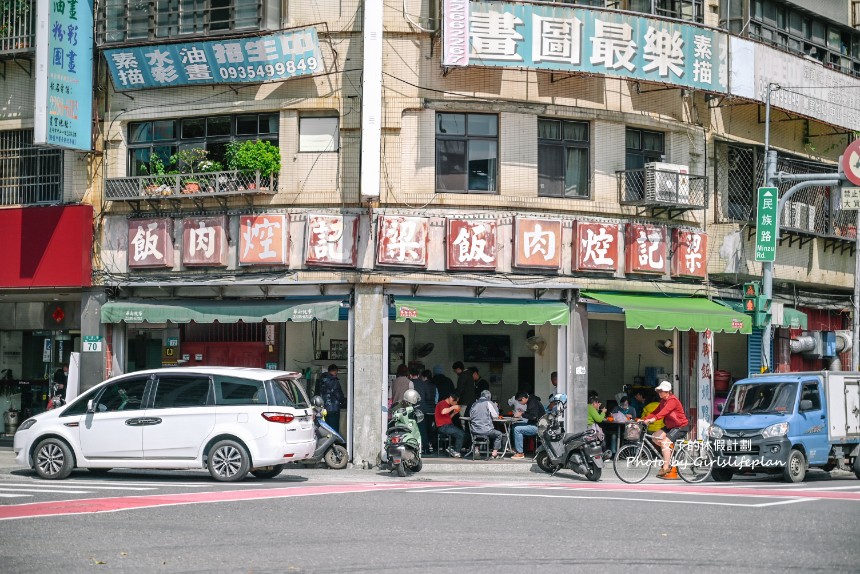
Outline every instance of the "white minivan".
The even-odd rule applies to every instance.
[[[86,468],[95,473],[104,473],[114,468],[157,469],[191,469],[206,468],[217,481],[239,481],[250,473],[259,478],[272,478],[281,472],[284,464],[310,458],[316,445],[313,415],[307,396],[298,381],[302,374],[292,372],[232,367],[188,367],[140,371],[112,378],[90,389],[65,406],[39,414],[23,422],[14,437],[14,450],[18,464],[32,468],[44,479],[64,479],[76,468]]]

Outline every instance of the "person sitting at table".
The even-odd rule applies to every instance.
[[[537,436],[537,422],[545,412],[543,405],[535,397],[531,397],[528,392],[519,392],[515,397],[516,401],[525,406],[525,410],[515,412],[514,418],[522,421],[514,423],[512,432],[513,436],[515,453],[511,459],[523,459],[523,440],[524,436]]]
[[[465,438],[465,431],[461,428],[453,423],[452,417],[460,412],[461,408],[458,403],[459,397],[456,393],[452,393],[447,397],[439,401],[435,408],[434,418],[436,423],[438,433],[445,435],[449,437],[452,445],[448,450],[449,455],[458,459],[461,455],[461,451]]]
[[[619,423],[627,422],[627,421],[635,419],[635,410],[630,406],[629,399],[626,395],[621,395],[618,399],[618,405],[613,410],[611,414],[614,422]]]
[[[587,411],[587,429],[594,430],[596,436],[601,442],[601,447],[604,451],[604,459],[611,457],[611,452],[606,449],[605,435],[599,424],[605,421],[607,409],[601,406],[601,402],[598,395],[591,391]]]
[[[489,390],[483,390],[478,398],[472,405],[470,411],[470,427],[473,439],[478,436],[486,437],[490,441],[492,441],[493,449],[491,454],[492,458],[499,458],[499,451],[502,447],[502,440],[505,435],[504,433],[494,428],[494,422],[499,416],[499,412],[495,404],[491,399],[491,394]]]

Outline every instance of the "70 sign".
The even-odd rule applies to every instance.
[[[100,352],[102,349],[102,338],[98,336],[85,336],[82,341],[83,345],[82,352]]]

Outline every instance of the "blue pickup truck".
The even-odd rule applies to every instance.
[[[837,372],[819,371],[760,375],[738,381],[733,384],[721,414],[709,429],[709,439],[716,458],[711,477],[717,482],[728,481],[737,473],[762,472],[781,475],[788,482],[802,482],[809,467],[814,467],[829,471],[835,468],[851,469],[860,480],[860,372]]]

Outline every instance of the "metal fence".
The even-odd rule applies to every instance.
[[[704,208],[706,199],[706,177],[673,171],[645,167],[641,169],[625,170],[616,172],[619,194],[619,202],[623,205],[656,206],[666,206],[688,208]]]
[[[0,205],[59,203],[63,196],[62,182],[63,164],[62,151],[56,148],[40,147],[33,145],[33,130],[13,130],[0,132]]]
[[[0,10],[0,59],[7,57],[13,57],[18,54],[35,50],[35,19],[36,13],[34,1],[22,0],[10,0],[3,5],[8,5],[7,10]]]
[[[756,191],[763,185],[764,169],[764,149],[757,146],[749,146],[727,142],[717,142],[715,149],[716,157],[714,168],[715,204],[716,222],[754,222],[756,217]],[[856,232],[852,212],[843,212],[840,208],[840,197],[836,188],[819,186],[797,191],[786,204],[780,216],[781,228],[817,235],[854,237]],[[777,171],[788,173],[835,173],[838,166],[810,161],[778,153]],[[795,183],[787,182],[778,186],[781,195],[787,192]]]
[[[237,171],[221,171],[216,172],[173,174],[111,178],[106,180],[105,199],[115,201],[138,201],[142,199],[155,200],[173,198],[199,198],[205,196],[243,195],[261,193],[275,194],[277,187],[277,178],[264,176],[257,172],[249,174]]]

